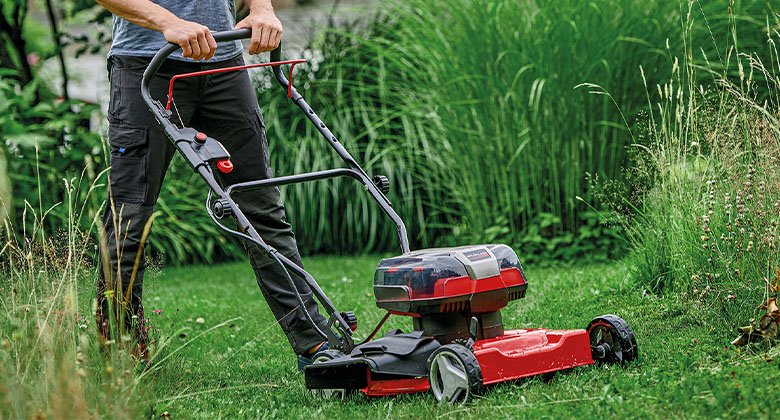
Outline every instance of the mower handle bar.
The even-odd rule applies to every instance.
[[[172,113],[160,102],[152,98],[149,89],[150,83],[168,56],[180,48],[178,44],[168,43],[159,50],[151,60],[143,74],[141,85],[141,94],[145,102],[166,134],[190,164],[201,176],[210,188],[207,200],[207,211],[220,228],[232,234],[253,242],[281,265],[301,307],[303,303],[288,271],[288,268],[307,282],[314,294],[330,315],[327,332],[323,332],[304,310],[307,320],[320,335],[329,341],[342,342],[344,352],[349,353],[354,345],[347,323],[310,274],[266,243],[230,197],[231,190],[257,188],[322,179],[338,176],[346,176],[360,181],[386,214],[396,225],[402,253],[409,253],[409,245],[405,226],[402,220],[394,210],[391,203],[377,185],[347,151],[286,78],[280,66],[281,44],[270,53],[270,61],[276,78],[280,85],[288,91],[288,96],[303,112],[349,167],[320,172],[245,182],[223,188],[218,182],[208,164],[209,154],[199,155],[200,146],[193,146],[194,129],[184,127],[180,128],[170,120]],[[229,208],[244,233],[228,228],[218,221],[211,209],[212,192]],[[212,33],[216,42],[227,42],[251,37],[251,29],[236,30]],[[218,141],[209,137],[203,140],[222,149],[222,153],[228,154]],[[340,338],[334,334],[332,327],[342,333]]]
[[[363,182],[369,192],[376,200],[384,212],[396,225],[401,251],[405,253],[410,251],[405,225],[402,220],[392,208],[392,205],[385,195],[378,191],[371,179],[326,126],[287,79],[282,70],[280,65],[272,65],[273,71],[276,79],[283,88],[288,91],[288,95],[298,106],[349,167],[355,178]],[[150,83],[168,56],[181,48],[178,44],[168,43],[159,50],[151,60],[143,74],[141,85],[141,91],[143,99],[166,133],[177,133],[179,128],[168,119],[173,113],[165,109],[165,105],[152,98],[149,89]],[[226,42],[250,38],[252,33],[251,28],[211,33],[216,42]],[[281,42],[278,47],[270,52],[270,63],[279,62],[281,57]],[[242,188],[252,187],[251,183],[243,183]]]
[[[144,72],[141,87],[142,95],[147,104],[153,103],[149,90],[149,84],[153,77],[157,73],[164,62],[171,54],[180,49],[180,45],[169,42],[158,51],[152,59]],[[216,42],[226,42],[250,38],[252,33],[252,29],[240,29],[228,31],[214,32],[211,34]],[[287,89],[289,83],[283,73],[280,66],[273,66],[273,70],[277,80],[281,85]],[[275,62],[280,61],[281,53],[281,42],[278,47],[270,52],[270,61]]]
[[[158,51],[151,60],[143,74],[143,78],[141,84],[141,90],[143,98],[147,104],[151,104],[155,101],[151,97],[149,90],[149,85],[151,80],[158,71],[164,62],[171,54],[180,49],[180,45],[169,42]],[[240,29],[238,30],[215,32],[211,34],[216,42],[225,42],[243,39],[251,37],[251,29]],[[150,106],[155,114],[157,110]]]

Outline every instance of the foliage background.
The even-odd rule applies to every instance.
[[[610,0],[595,2],[556,0],[542,4],[532,1],[447,0],[436,2],[390,2],[377,16],[326,30],[302,54],[311,64],[295,68],[298,87],[321,117],[370,174],[387,174],[393,183],[390,198],[406,222],[413,248],[482,242],[504,242],[514,246],[528,262],[548,258],[609,260],[626,253],[621,219],[610,215],[601,199],[591,193],[588,178],[619,179],[630,162],[630,145],[644,141],[635,136],[649,107],[648,92],[671,77],[678,57],[686,56],[697,69],[691,84],[706,84],[717,78],[735,78],[745,58],[732,53],[735,48],[767,55],[766,33],[775,16],[770,3],[758,0],[735,1],[731,3]],[[64,178],[83,180],[84,224],[100,215],[107,158],[103,140],[84,123],[96,112],[93,106],[56,98],[39,78],[25,82],[19,67],[5,62],[0,107],[6,111],[0,118],[7,172],[5,184],[13,186],[14,226],[19,230],[26,214],[49,211],[39,198],[43,190],[48,203],[64,201]],[[284,187],[289,217],[296,228],[300,249],[306,254],[387,251],[397,250],[395,230],[358,186],[339,180]],[[224,237],[202,213],[203,192],[195,175],[178,159],[165,183],[150,244],[151,254],[171,264],[239,259],[242,253],[236,241]],[[258,97],[265,114],[275,172],[283,175],[340,165],[336,156],[265,72],[257,74]],[[27,53],[54,57],[70,43],[93,46],[101,36],[72,39],[60,34],[61,45],[46,42],[46,27],[24,25]],[[57,9],[62,19],[106,19],[89,4],[74,2]],[[68,216],[63,205],[50,209],[43,232],[54,233]],[[3,0],[6,17],[17,4],[22,0]],[[756,101],[767,97],[757,75]],[[605,94],[594,95],[583,83],[597,84]],[[619,193],[628,194],[634,186],[626,184]],[[86,197],[92,183],[97,192]]]
[[[586,176],[620,178],[629,158],[627,146],[642,141],[632,136],[638,124],[636,116],[649,107],[646,89],[671,78],[676,58],[691,54],[698,69],[696,84],[737,74],[733,64],[724,76],[724,58],[738,44],[747,51],[767,52],[765,17],[772,16],[769,4],[761,1],[736,2],[731,9],[717,3],[615,0],[600,2],[565,1],[535,2],[450,0],[441,2],[393,2],[372,23],[331,30],[313,44],[315,64],[297,75],[303,94],[349,149],[375,173],[387,173],[393,184],[390,198],[396,201],[416,246],[448,245],[496,241],[512,244],[527,260],[539,256],[567,260],[586,256],[590,259],[606,259],[621,255],[624,245],[618,227],[602,208],[599,198],[591,196]],[[392,225],[375,222],[380,213],[351,186],[335,183],[326,187],[302,186],[291,188],[286,197],[295,226],[302,246],[308,252],[345,252],[393,249],[396,237]],[[260,102],[265,106],[275,169],[280,173],[322,168],[338,163],[314,131],[268,80],[260,80]],[[593,82],[612,95],[592,95],[578,84]],[[737,28],[740,37],[732,39],[730,25]],[[687,54],[693,44],[698,51]]]

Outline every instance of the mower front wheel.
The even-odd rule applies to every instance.
[[[457,344],[447,344],[434,351],[427,360],[428,370],[428,378],[431,391],[438,402],[454,403],[458,402],[463,403],[471,400],[473,396],[479,394],[483,389],[483,381],[479,364],[473,353],[463,345]]]
[[[313,389],[310,391],[313,397],[324,399],[339,399],[343,400],[353,390],[347,389]],[[316,364],[326,362],[345,355],[344,353],[338,350],[329,349],[321,352],[316,356],[312,362],[312,364]]]
[[[602,315],[592,320],[586,329],[589,336],[593,359],[600,362],[615,363],[628,363],[638,358],[638,349],[635,337],[631,329],[623,319],[615,315]]]

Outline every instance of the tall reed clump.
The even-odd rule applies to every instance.
[[[446,199],[430,187],[431,175],[446,165],[447,151],[436,150],[435,144],[445,131],[424,100],[416,101],[409,96],[413,81],[425,79],[421,74],[413,78],[408,74],[422,71],[395,61],[364,42],[389,36],[394,27],[386,15],[378,15],[367,24],[352,23],[340,28],[330,28],[302,54],[311,61],[307,65],[295,67],[294,85],[345,147],[370,175],[384,174],[389,178],[392,186],[388,197],[407,224],[410,240],[417,245],[432,244],[439,229],[447,229],[431,211]],[[284,187],[282,191],[289,218],[295,228],[299,246],[304,253],[345,253],[396,250],[398,242],[395,229],[369,195],[351,179],[336,179]],[[287,97],[268,73],[260,73],[257,80],[259,101],[264,113],[271,152],[271,163],[276,176],[332,168],[345,165],[302,112]]]
[[[82,172],[82,177],[64,181],[68,199],[59,206],[66,206],[67,222],[55,236],[49,236],[45,230],[47,210],[42,214],[29,204],[25,209],[20,231],[14,231],[6,221],[3,232],[3,243],[0,253],[0,395],[0,418],[128,418],[140,413],[147,396],[139,384],[135,362],[124,351],[101,353],[95,333],[94,310],[95,242],[90,239],[91,231],[79,231],[79,222],[84,208],[77,200],[79,188],[88,176]],[[86,182],[87,196],[93,194],[97,184]],[[91,229],[98,227],[100,218],[93,214]]]
[[[647,106],[638,69],[641,64],[650,84],[669,78],[668,59],[694,44],[710,57],[724,56],[727,50],[713,47],[728,40],[729,6],[715,3],[619,0],[594,3],[571,0],[548,1],[416,0],[392,3],[371,23],[332,30],[315,43],[315,68],[298,73],[299,88],[344,144],[375,173],[389,172],[394,188],[390,196],[409,225],[415,246],[448,245],[479,241],[500,241],[512,244],[523,253],[557,257],[594,255],[597,241],[606,257],[617,243],[615,231],[594,222],[594,214],[576,196],[589,198],[585,173],[616,178],[627,161],[626,147],[635,142],[630,131],[639,112]],[[376,223],[379,214],[366,199],[352,199],[355,193],[347,183],[289,188],[286,196],[301,244],[313,251],[382,250],[394,241],[394,230],[384,222]],[[339,161],[322,155],[330,151],[310,125],[277,98],[278,92],[261,89],[261,104],[266,105],[273,163],[278,172],[320,168]],[[762,1],[741,1],[733,5],[741,23],[740,43],[753,46],[764,46],[762,23],[768,8]],[[597,83],[612,95],[589,95],[585,89],[574,89],[583,82]],[[686,29],[685,14],[694,16]],[[266,78],[260,87],[271,86]],[[714,71],[720,64],[709,64]]]
[[[775,17],[767,16],[764,32],[769,50],[766,56],[741,45],[739,20],[731,16],[732,41],[726,50],[722,66],[699,66],[694,57],[702,58],[696,44],[689,44],[684,55],[673,61],[671,79],[646,89],[650,112],[643,117],[641,142],[636,146],[634,165],[629,172],[634,195],[615,206],[622,215],[630,215],[629,229],[635,278],[652,292],[679,293],[707,308],[712,324],[724,331],[759,317],[758,308],[769,296],[771,286],[780,274],[780,170],[780,120],[780,67],[776,46],[780,38],[780,21]],[[732,69],[737,77],[727,77]],[[708,77],[709,83],[698,83]]]

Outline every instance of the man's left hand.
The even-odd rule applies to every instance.
[[[252,28],[252,33],[249,51],[250,54],[255,54],[276,49],[280,42],[282,34],[282,25],[271,8],[262,8],[259,10],[252,10],[248,16],[235,25],[234,29]]]

